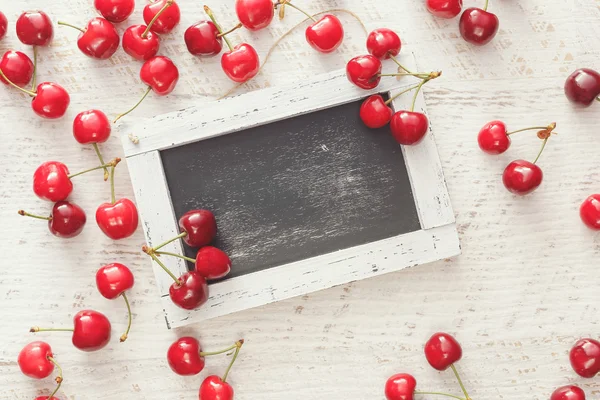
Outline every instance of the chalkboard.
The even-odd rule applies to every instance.
[[[163,150],[160,154],[173,208],[177,219],[190,209],[203,208],[213,211],[218,222],[218,236],[213,244],[228,253],[232,260],[232,270],[227,279],[419,230],[421,227],[402,151],[389,132],[389,128],[374,130],[365,127],[358,116],[362,100],[352,102],[240,131]],[[195,249],[185,248],[186,255],[195,259]]]

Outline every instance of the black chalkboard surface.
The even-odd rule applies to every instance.
[[[203,208],[213,211],[217,219],[219,232],[214,245],[228,253],[232,260],[232,272],[226,279],[411,232],[421,229],[413,196],[401,149],[389,133],[389,128],[374,130],[365,127],[359,118],[360,101],[355,102],[233,133],[161,151],[161,157],[175,213],[178,218],[190,209]],[[186,255],[195,259],[195,249],[186,248]]]

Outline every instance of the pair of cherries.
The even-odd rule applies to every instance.
[[[198,308],[208,300],[208,287],[207,280],[214,280],[224,278],[231,270],[231,261],[227,254],[215,247],[209,245],[215,238],[217,231],[216,220],[213,213],[207,210],[200,209],[188,211],[178,221],[181,233],[175,237],[153,248],[143,245],[142,250],[147,254],[169,274],[174,281],[169,290],[170,297],[174,304],[184,309],[191,310]],[[195,269],[177,277],[159,260],[160,255],[174,256],[195,264]],[[189,258],[178,254],[160,251],[164,246],[178,239],[182,239],[190,247],[200,248],[197,253],[196,259]]]
[[[487,11],[489,0],[486,0],[485,4],[483,8],[468,8],[463,12],[459,21],[459,31],[464,40],[475,45],[484,45],[490,42],[494,38],[498,31],[499,27],[499,20],[496,15]],[[426,5],[429,12],[437,17],[448,19],[456,17],[462,10],[462,0],[426,0]]]
[[[167,352],[167,360],[172,371],[179,375],[186,376],[198,375],[205,368],[205,357],[223,354],[235,350],[232,360],[223,377],[215,375],[211,375],[204,379],[200,387],[199,394],[199,400],[233,400],[234,392],[233,387],[226,381],[230,370],[234,363],[244,342],[244,339],[238,341],[233,345],[223,350],[212,352],[204,352],[198,340],[192,337],[181,337],[174,342],[169,348]]]
[[[525,195],[534,191],[541,185],[543,178],[543,174],[542,170],[536,163],[539,159],[546,145],[556,126],[555,122],[545,127],[541,126],[521,129],[509,132],[504,122],[498,120],[494,120],[486,124],[480,131],[478,135],[478,143],[481,150],[488,154],[496,155],[504,153],[510,146],[511,141],[510,135],[520,132],[532,130],[538,131],[537,135],[543,142],[541,149],[537,156],[533,162],[521,159],[515,160],[508,164],[503,173],[503,183],[507,190],[516,195]]]

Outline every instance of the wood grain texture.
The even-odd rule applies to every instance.
[[[95,164],[94,150],[76,144],[69,129],[76,112],[95,107],[115,116],[130,106],[143,91],[138,78],[139,65],[120,50],[109,62],[87,60],[76,48],[77,32],[57,27],[53,47],[40,50],[40,79],[61,82],[72,93],[72,104],[66,119],[45,122],[33,116],[27,98],[10,90],[0,89],[0,210],[2,267],[0,271],[1,322],[0,327],[0,398],[29,400],[53,387],[51,380],[35,382],[20,374],[15,360],[20,348],[34,338],[25,333],[32,324],[69,325],[73,315],[82,308],[95,308],[109,315],[117,333],[126,327],[126,310],[121,301],[108,301],[97,294],[93,276],[99,266],[112,261],[124,262],[134,270],[137,280],[131,296],[135,325],[125,345],[115,339],[103,353],[87,354],[74,351],[67,334],[37,334],[51,343],[66,372],[59,399],[196,399],[201,377],[182,378],[171,374],[164,357],[169,343],[181,334],[199,335],[206,348],[219,348],[242,336],[248,341],[231,376],[238,400],[381,399],[384,380],[394,372],[414,372],[422,389],[460,391],[450,374],[432,371],[422,355],[422,345],[432,332],[443,329],[457,335],[465,350],[460,369],[474,399],[547,399],[555,387],[569,383],[579,383],[593,400],[600,394],[599,379],[582,381],[568,368],[567,351],[579,336],[600,336],[598,301],[600,236],[585,229],[578,219],[578,206],[587,195],[600,191],[598,144],[598,109],[574,110],[561,92],[565,77],[578,66],[599,69],[600,4],[595,0],[542,1],[490,0],[491,8],[501,20],[499,36],[486,48],[473,48],[460,39],[456,21],[434,20],[418,0],[319,0],[305,3],[309,11],[345,6],[359,14],[369,29],[385,26],[399,30],[405,50],[414,51],[422,68],[444,70],[444,76],[427,86],[425,96],[434,130],[443,126],[446,133],[435,136],[455,211],[463,250],[460,258],[394,273],[257,308],[171,332],[166,331],[152,271],[138,249],[144,240],[141,228],[130,240],[114,244],[102,235],[93,220],[94,210],[110,193],[100,174],[80,177],[72,198],[88,212],[90,222],[80,237],[64,242],[50,236],[44,224],[22,219],[15,210],[48,211],[51,206],[33,197],[30,177],[39,163],[54,158],[65,162],[73,171]],[[178,61],[182,82],[168,98],[149,97],[144,106],[122,122],[117,131],[135,134],[129,127],[135,119],[202,104],[231,87],[215,59],[199,60],[187,54],[181,38],[186,27],[202,17],[201,1],[180,0],[184,20],[176,32],[163,38],[163,53]],[[513,158],[534,158],[540,141],[526,134],[516,137],[508,154],[490,158],[479,151],[474,137],[485,122],[499,117],[515,128],[557,121],[557,131],[540,162],[546,176],[542,187],[532,196],[518,199],[504,190],[500,179],[503,168]],[[348,38],[338,52],[318,57],[305,43],[301,29],[279,46],[265,70],[241,91],[289,83],[342,67],[350,57],[365,52],[363,32],[353,20],[342,14]],[[23,9],[47,9],[53,19],[82,24],[95,15],[90,0],[55,1],[25,0],[18,2],[1,1],[0,7],[9,17],[9,36],[0,42],[0,51],[13,48],[26,51],[14,34],[14,20]],[[302,18],[289,10],[289,18],[261,32],[238,31],[232,38],[251,41],[263,57],[273,40]],[[117,193],[133,197],[124,162],[118,167]],[[234,20],[230,1],[209,4],[223,22]],[[122,154],[116,135],[101,147],[108,157]],[[222,373],[226,359],[209,359],[205,373]],[[141,22],[141,1],[130,22]],[[465,7],[482,5],[479,1],[465,0]]]

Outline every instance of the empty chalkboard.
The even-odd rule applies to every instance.
[[[400,146],[395,141],[387,128],[376,130],[366,128],[359,118],[361,100],[245,130],[160,151],[175,214],[178,218],[190,209],[203,208],[213,211],[217,219],[219,231],[214,244],[229,254],[232,260],[232,270],[227,279],[403,234],[421,229],[408,175]],[[195,249],[185,248],[186,255],[195,259]]]

